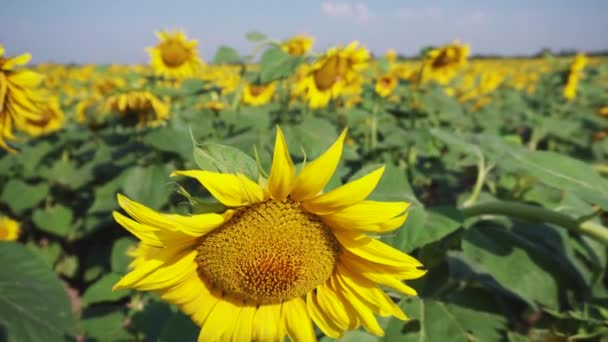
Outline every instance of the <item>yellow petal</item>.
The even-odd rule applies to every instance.
[[[353,311],[349,310],[349,306],[341,296],[336,291],[333,287],[332,282],[333,275],[326,283],[318,286],[316,290],[317,300],[316,302],[320,308],[320,311],[324,312],[326,315],[330,316],[333,322],[342,332],[355,329],[358,325],[357,319]],[[336,303],[340,303],[337,306]]]
[[[274,200],[281,201],[285,200],[292,190],[295,180],[295,167],[292,161],[282,132],[277,125],[277,132],[271,169],[268,181],[268,190]]]
[[[415,268],[423,265],[418,260],[394,248],[366,235],[355,232],[338,231],[334,231],[334,235],[338,240],[342,246],[352,253],[362,258],[376,263],[399,267],[403,267],[405,266]]]
[[[384,166],[367,175],[324,194],[302,202],[302,206],[307,210],[316,214],[323,215],[329,214],[361,202],[374,190],[384,171]]]
[[[343,335],[343,330],[338,327],[333,321],[331,317],[325,312],[321,309],[318,303],[317,295],[312,291],[308,291],[306,302],[308,311],[312,319],[322,332],[329,337],[336,339],[338,339]]]
[[[316,341],[316,337],[314,333],[313,326],[304,301],[302,298],[297,297],[283,303],[282,314],[282,319],[284,327],[289,337],[293,341]]]
[[[232,341],[239,342],[248,342],[252,341],[253,331],[253,327],[254,317],[257,310],[256,306],[248,305],[243,306],[238,318],[237,319],[237,323],[232,336]]]
[[[158,228],[152,227],[147,226],[139,223],[123,215],[118,212],[114,211],[112,214],[116,222],[118,223],[143,242],[151,246],[158,247],[163,247],[164,245],[162,241],[153,233],[158,230]]]
[[[185,279],[179,284],[169,289],[162,293],[161,298],[166,301],[178,305],[183,312],[190,316],[198,326],[202,326],[214,307],[221,298],[221,294],[219,289],[211,289],[210,285],[204,282],[199,278],[198,274],[195,270],[189,277]]]
[[[364,201],[322,217],[323,222],[334,229],[353,231],[381,233],[388,232],[401,226],[405,221],[407,217],[406,209],[410,206],[405,202],[387,202]]]
[[[331,147],[315,160],[306,164],[296,179],[294,187],[291,193],[291,198],[296,201],[301,201],[309,199],[320,193],[327,184],[332,176],[340,160],[343,148],[344,141],[348,129],[344,129],[342,133]]]
[[[32,58],[31,54],[27,53],[21,55],[10,58],[6,60],[3,66],[3,69],[8,70],[12,70],[15,66],[19,65],[23,65],[29,62]]]
[[[147,276],[159,268],[164,266],[167,264],[176,260],[175,255],[179,254],[179,250],[172,248],[163,248],[146,260],[139,266],[133,269],[119,280],[119,282],[113,286],[113,290],[128,288],[130,288],[132,284]]]
[[[219,201],[223,204],[229,207],[236,207],[254,204],[264,200],[263,191],[261,187],[256,183],[250,180],[245,176],[241,174],[225,174],[207,171],[197,170],[191,170],[187,171],[174,171],[170,176],[180,175],[195,178]]]
[[[131,284],[130,287],[142,291],[153,291],[165,289],[179,284],[193,272],[198,268],[195,259],[197,253],[196,249],[191,251],[177,254],[174,260],[165,264],[149,274],[145,277]]]
[[[253,340],[258,341],[282,341],[284,334],[281,328],[281,304],[272,304],[270,305],[261,305],[256,312],[254,317],[253,332]]]
[[[199,335],[198,340],[199,342],[218,341],[221,337],[232,325],[240,311],[240,306],[234,302],[225,298],[217,303],[210,313],[203,326]]]

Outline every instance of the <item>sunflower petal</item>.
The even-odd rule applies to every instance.
[[[290,156],[284,136],[278,125],[271,170],[268,180],[268,189],[273,199],[280,201],[284,201],[292,190],[295,180],[295,167]]]
[[[205,321],[198,338],[198,342],[214,341],[218,341],[222,336],[232,325],[226,322],[234,321],[240,311],[240,306],[232,301],[224,298],[218,301]]]
[[[282,341],[284,334],[282,331],[280,322],[281,312],[281,304],[273,304],[269,305],[261,305],[255,313],[253,324],[253,340],[258,341]]]
[[[187,171],[174,171],[171,176],[181,175],[194,178],[198,180],[215,198],[223,204],[229,207],[237,207],[257,203],[264,200],[263,190],[258,184],[252,181],[242,174],[225,174],[207,171],[197,170],[189,170]]]
[[[255,316],[257,310],[256,306],[250,305],[243,306],[238,318],[237,319],[237,323],[232,336],[232,341],[252,341],[254,316]]]
[[[282,319],[284,327],[289,337],[293,341],[316,341],[316,337],[314,333],[313,326],[304,301],[302,298],[297,297],[283,303],[282,314]]]
[[[151,227],[144,225],[129,218],[125,216],[118,212],[114,211],[112,214],[116,222],[118,223],[144,243],[156,247],[162,247],[165,245],[163,243],[154,232],[159,230],[157,228]]]
[[[359,325],[356,316],[353,311],[349,309],[348,303],[344,303],[344,299],[340,297],[332,285],[333,279],[333,275],[326,283],[318,286],[316,290],[317,299],[316,303],[320,307],[320,311],[331,317],[332,322],[343,332],[354,329]],[[336,305],[336,303],[342,303],[342,305]]]
[[[341,337],[344,330],[339,328],[333,321],[330,315],[321,309],[318,303],[317,295],[312,291],[308,292],[306,302],[308,311],[312,319],[322,332],[329,337],[336,339],[338,339]]]
[[[405,221],[407,217],[406,211],[410,203],[402,202],[389,202],[363,201],[359,203],[322,217],[322,220],[329,226],[336,229],[351,231],[383,233],[388,232],[401,226]]]
[[[356,180],[346,184],[329,192],[302,202],[302,206],[309,211],[319,215],[325,215],[330,214],[342,209],[349,207],[362,201],[374,190],[384,171],[384,166]]]
[[[294,187],[291,193],[291,198],[295,201],[301,201],[309,199],[320,193],[327,184],[332,176],[340,160],[343,148],[344,141],[348,129],[344,129],[342,133],[330,148],[312,162],[306,164],[296,179]]]
[[[338,231],[334,231],[334,235],[338,240],[342,246],[350,252],[362,258],[376,263],[399,267],[409,266],[408,267],[416,268],[423,265],[418,260],[392,247],[366,235],[355,232]]]

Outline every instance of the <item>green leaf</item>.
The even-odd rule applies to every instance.
[[[266,39],[266,35],[265,35],[262,33],[256,31],[252,31],[247,33],[246,34],[246,39],[250,41],[255,42],[262,41]]]
[[[136,244],[133,239],[127,237],[123,237],[114,242],[112,249],[111,256],[111,265],[112,271],[121,274],[125,274],[128,270],[128,266],[133,259],[127,255],[127,250]]]
[[[124,180],[124,191],[126,195],[132,199],[146,204],[154,209],[158,209],[167,202],[170,194],[170,189],[169,185],[170,181],[169,175],[171,170],[163,165],[151,165],[146,167],[137,166],[132,168],[127,171]]]
[[[58,341],[75,339],[75,319],[72,313],[71,304],[63,285],[57,277],[50,269],[44,260],[22,245],[14,243],[0,242],[0,306],[0,327],[1,337],[9,341],[35,342]]]
[[[383,341],[414,341],[437,342],[451,341],[458,342],[483,341],[500,341],[502,336],[501,332],[505,327],[505,318],[490,312],[483,311],[468,307],[432,299],[416,298],[407,298],[401,305],[405,313],[410,317],[410,321],[403,322],[393,319],[387,328]]]
[[[293,57],[278,47],[273,47],[266,50],[262,56],[260,64],[260,81],[262,84],[266,84],[272,81],[284,78],[292,74],[293,70],[300,64],[303,59],[298,57]]]
[[[82,325],[86,339],[87,340],[103,342],[101,341],[119,341],[134,340],[133,336],[126,331],[124,327],[126,317],[122,311],[122,306],[114,305],[95,305],[87,308],[83,314]]]
[[[160,334],[159,342],[186,341],[196,341],[200,332],[200,328],[195,325],[190,318],[179,312],[178,312],[171,315],[164,325]]]
[[[20,215],[26,211],[26,210],[35,206],[46,197],[49,191],[49,186],[46,184],[30,185],[18,179],[10,179],[5,185],[3,189],[2,194],[0,197],[1,201],[8,205],[15,214]]]
[[[252,180],[257,182],[258,176],[258,169],[256,161],[251,157],[239,149],[229,146],[213,143],[206,143],[194,147],[194,159],[197,165],[201,169],[216,172],[233,174],[242,173]]]
[[[71,224],[73,217],[71,209],[61,205],[56,205],[55,207],[46,210],[42,209],[36,209],[33,214],[32,219],[39,229],[52,234],[63,237],[67,236],[71,229]]]
[[[146,341],[158,341],[167,323],[175,314],[167,303],[155,300],[149,300],[145,305],[142,311],[139,311],[133,315],[132,320],[134,327],[144,335]],[[184,341],[196,341],[196,338],[192,340],[185,339],[183,335],[175,340]]]
[[[213,64],[235,64],[241,62],[241,58],[238,52],[234,49],[230,47],[223,45],[219,47],[213,60]]]
[[[108,301],[116,301],[130,294],[126,291],[112,291],[112,287],[121,279],[121,275],[114,273],[109,273],[98,280],[90,286],[85,292],[82,298],[87,304],[91,304]]]
[[[426,210],[419,208],[414,208],[410,209],[410,216],[407,221],[413,220],[413,222],[406,222],[406,225],[402,228],[404,231],[403,241],[399,246],[405,251],[411,251],[415,249],[437,241],[445,237],[458,229],[462,226],[464,219],[463,214],[455,207],[443,207],[427,208]],[[419,218],[420,215],[424,216]]]

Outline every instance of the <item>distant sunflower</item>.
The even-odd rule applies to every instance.
[[[276,82],[272,82],[267,84],[248,84],[243,88],[243,92],[242,99],[243,103],[253,106],[259,106],[267,104],[272,98],[275,93],[276,87]]]
[[[117,113],[124,117],[136,117],[139,126],[148,125],[156,125],[164,121],[169,118],[169,107],[153,94],[147,91],[128,91],[119,94],[113,95],[107,98],[104,103],[104,107],[105,111]]]
[[[45,105],[47,101],[47,95],[38,88],[42,80],[42,75],[29,70],[15,68],[27,63],[31,58],[31,54],[24,54],[17,56],[8,58],[4,57],[4,47],[0,44],[0,147],[10,152],[17,152],[13,148],[8,145],[6,141],[17,140],[12,129],[24,126],[28,120],[37,121],[42,119],[41,112],[41,107]]]
[[[386,74],[376,79],[375,89],[376,93],[382,97],[386,97],[391,94],[397,85],[398,81],[397,77],[393,74]]]
[[[0,217],[0,241],[13,241],[17,240],[20,234],[20,226],[18,222],[7,217]]]
[[[575,99],[576,97],[578,86],[579,81],[583,74],[583,70],[587,64],[587,58],[584,54],[578,53],[570,65],[566,78],[566,81],[563,90],[563,95],[566,100],[571,101]]]
[[[225,174],[199,170],[177,171],[172,174],[196,178],[219,202],[229,208],[222,213],[209,213],[186,216],[160,213],[118,194],[118,203],[133,219],[117,212],[113,214],[116,221],[142,241],[134,251],[133,269],[114,286],[114,290],[130,288],[157,292],[163,300],[176,304],[201,327],[199,341],[282,341],[286,334],[293,341],[315,341],[313,322],[329,337],[338,338],[345,332],[362,326],[374,335],[384,335],[374,315],[391,316],[404,320],[408,318],[379,286],[386,286],[408,295],[416,295],[416,291],[401,281],[421,277],[425,273],[419,261],[369,236],[394,230],[406,221],[408,202],[381,202],[364,200],[376,186],[383,173],[383,167],[347,184],[327,192],[322,193],[339,163],[346,134],[346,129],[331,147],[314,161],[306,163],[297,175],[282,133],[278,128],[269,178],[258,183],[241,174]]]
[[[39,116],[35,119],[26,119],[19,124],[20,129],[30,135],[35,137],[51,133],[62,128],[65,121],[65,117],[63,112],[59,105],[57,98],[53,98],[45,105],[40,107]]]
[[[151,64],[156,74],[162,76],[170,78],[180,79],[192,77],[198,72],[201,66],[202,62],[198,55],[197,48],[198,41],[194,40],[187,40],[186,35],[182,32],[176,31],[171,34],[165,31],[155,33],[160,41],[158,45],[147,49],[151,57]]]
[[[293,56],[302,56],[306,54],[311,48],[314,42],[314,38],[309,36],[302,35],[298,35],[289,39],[281,44],[282,50]]]
[[[469,46],[460,44],[457,40],[454,43],[435,49],[430,50],[426,55],[423,62],[423,69],[422,80],[425,81],[433,80],[444,85],[450,82],[454,77],[459,69],[466,64],[469,53]]]
[[[363,47],[358,47],[358,42],[354,41],[345,48],[342,47],[332,48],[327,51],[325,55],[308,68],[306,76],[299,81],[298,90],[304,92],[311,108],[320,108],[326,106],[330,100],[339,96],[341,92],[347,84],[353,84],[353,80],[358,78],[360,71],[367,67],[370,56],[369,52]]]

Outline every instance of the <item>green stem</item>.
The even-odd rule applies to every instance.
[[[463,207],[470,207],[477,202],[481,192],[487,176],[492,167],[486,167],[484,158],[482,153],[478,150],[478,161],[477,165],[478,171],[476,182],[469,198],[463,203]]]
[[[558,225],[568,230],[582,234],[593,238],[608,246],[608,229],[602,225],[589,220],[581,222],[561,213],[541,207],[517,202],[505,201],[495,201],[478,204],[467,208],[461,209],[466,218],[484,215],[503,215],[512,217],[531,222],[543,222]]]
[[[378,120],[377,115],[379,107],[378,101],[376,100],[373,107],[372,111],[372,115],[370,129],[370,146],[372,151],[376,148],[378,141]]]

